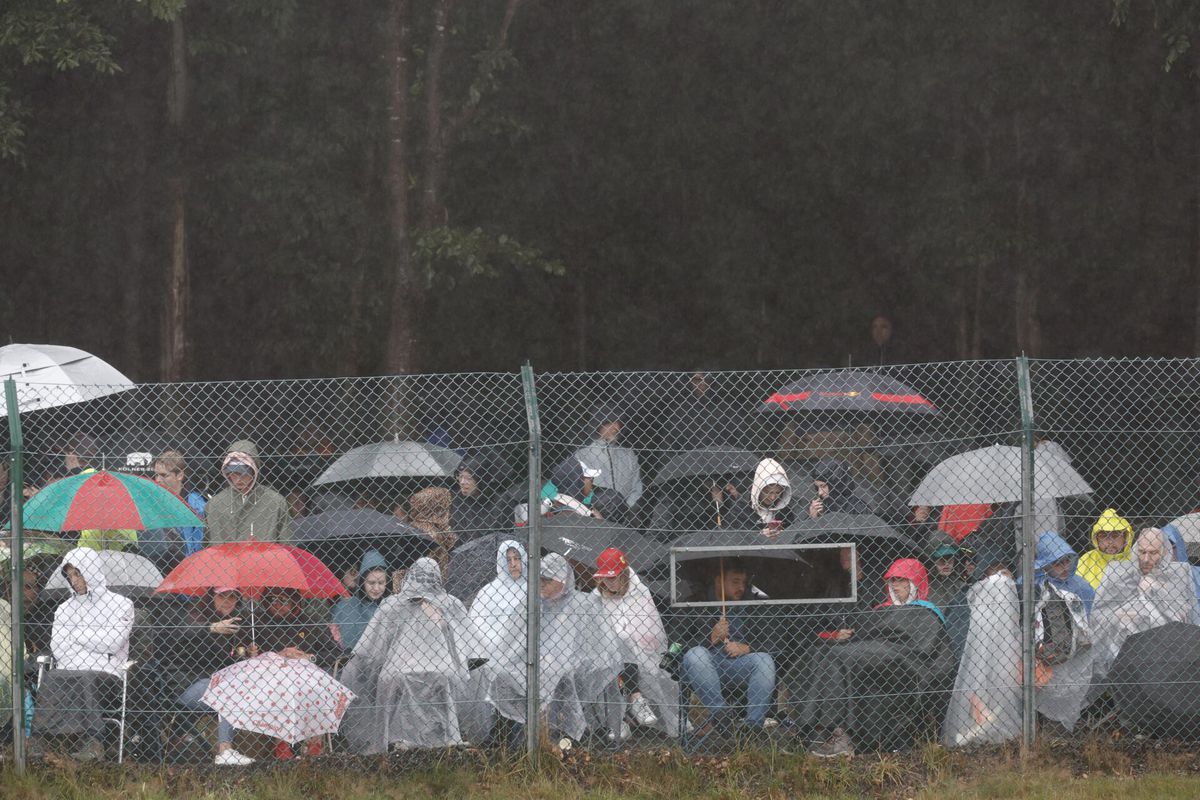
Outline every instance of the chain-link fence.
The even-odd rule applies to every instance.
[[[1188,558],[1200,558],[1200,513],[1195,518],[1198,361],[1014,361],[789,372],[479,374],[356,379],[89,387],[9,385],[19,419],[10,418],[10,569],[13,602],[0,641],[0,665],[12,673],[17,759],[56,750],[84,759],[240,765],[252,760],[467,745],[520,751],[543,743],[606,748],[677,745],[694,752],[771,745],[832,756],[938,741],[953,746],[1032,738],[1036,720],[1059,731],[1123,725],[1163,738],[1195,735],[1200,665],[1197,587]]]

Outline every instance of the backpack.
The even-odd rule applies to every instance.
[[[1042,663],[1052,666],[1064,663],[1091,646],[1091,639],[1086,610],[1082,600],[1072,592],[1056,587],[1047,581],[1042,583],[1034,612],[1035,630],[1038,658]]]

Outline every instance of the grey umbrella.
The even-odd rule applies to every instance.
[[[446,448],[421,442],[401,440],[379,442],[355,448],[340,457],[314,481],[313,485],[323,485],[344,481],[378,478],[451,478],[462,458],[458,453]]]
[[[782,387],[763,401],[759,408],[760,413],[829,411],[850,412],[877,412],[911,414],[938,414],[940,410],[913,388],[889,376],[869,370],[838,370],[813,373]]]
[[[937,464],[925,477],[912,495],[910,505],[938,506],[966,504],[1018,502],[1022,499],[1021,447],[994,445],[988,447],[961,453]],[[1034,499],[1058,498],[1090,494],[1093,490],[1074,468],[1059,448],[1040,448],[1035,452]]]

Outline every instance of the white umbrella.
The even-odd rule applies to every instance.
[[[25,412],[73,404],[125,391],[134,387],[133,382],[105,361],[77,348],[55,345],[11,344],[0,348],[0,381],[11,377],[15,380],[20,411]],[[0,403],[0,417],[7,416],[7,408]]]
[[[149,594],[162,582],[163,576],[157,567],[147,558],[138,554],[119,551],[101,550],[96,553],[98,564],[105,578],[107,588],[117,593],[126,595]],[[57,590],[67,591],[71,589],[60,568],[50,575],[44,588],[47,593]]]
[[[938,506],[965,504],[1017,502],[1022,499],[1021,447],[995,445],[990,447],[965,452],[942,461],[927,474],[912,496],[909,505]],[[1089,494],[1093,491],[1059,448],[1047,448],[1035,450],[1034,499],[1043,499],[1075,496]]]
[[[227,720],[234,728],[264,734],[294,744],[316,736],[337,732],[346,709],[355,696],[351,690],[307,659],[288,658],[273,652],[235,663],[213,674],[202,701]]]
[[[391,440],[357,447],[342,455],[313,482],[315,486],[350,480],[373,478],[445,477],[452,477],[462,458],[456,451],[426,443],[404,440]]]

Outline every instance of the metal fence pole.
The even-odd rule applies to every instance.
[[[10,570],[11,602],[11,687],[14,769],[18,775],[24,774],[26,766],[24,708],[24,646],[21,621],[24,617],[23,600],[23,483],[23,438],[15,382],[10,378],[4,382],[11,446],[10,466],[11,506]]]
[[[534,376],[531,365],[527,362],[521,369],[529,435],[528,454],[528,508],[527,521],[528,537],[526,577],[527,581],[526,715],[525,734],[526,752],[534,767],[537,767],[539,748],[540,691],[539,685],[540,605],[540,544],[541,522],[540,505],[541,483],[541,436]]]
[[[1034,612],[1036,589],[1033,577],[1037,536],[1034,526],[1035,431],[1029,360],[1024,354],[1016,359],[1017,377],[1022,429],[1022,535],[1021,550],[1022,608],[1023,712],[1022,747],[1025,752],[1034,746],[1036,733]]]

